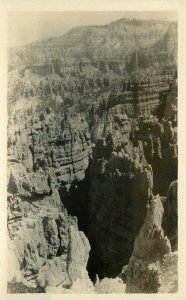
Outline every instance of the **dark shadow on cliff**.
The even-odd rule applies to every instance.
[[[76,216],[78,219],[78,224],[79,230],[83,231],[87,237],[88,224],[89,216],[89,201],[88,196],[90,185],[90,163],[85,173],[85,178],[81,181],[74,180],[68,192],[66,191],[64,187],[61,186],[59,189],[59,193],[61,198],[61,200],[64,206],[67,210],[69,215]]]

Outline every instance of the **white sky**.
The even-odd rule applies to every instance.
[[[152,19],[172,21],[177,21],[177,13],[172,11],[144,12],[116,12],[118,11],[110,12],[95,12],[90,12],[13,12],[9,13],[8,18],[8,46],[11,47],[22,45],[32,42],[38,39],[51,37],[63,35],[67,31],[73,27],[85,25],[103,25],[122,18],[135,18],[144,20],[147,19]]]

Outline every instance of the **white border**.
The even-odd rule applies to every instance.
[[[150,1],[100,0],[75,0],[64,1],[62,0],[54,1],[20,0],[18,1],[14,0],[6,1],[0,1],[0,93],[1,104],[0,113],[0,132],[1,136],[0,141],[0,215],[0,289],[0,299],[71,299],[86,297],[86,299],[106,299],[110,300],[119,299],[159,299],[163,298],[164,300],[171,299],[180,300],[185,299],[184,294],[185,289],[184,285],[186,280],[185,273],[185,222],[186,181],[185,160],[185,130],[186,110],[185,103],[186,99],[185,70],[185,25],[184,21],[185,11],[185,1]],[[179,161],[179,182],[178,180],[179,194],[178,198],[179,200],[178,210],[179,218],[178,222],[179,230],[179,289],[178,293],[172,294],[119,294],[97,295],[80,295],[24,294],[6,295],[6,284],[7,272],[6,263],[7,259],[6,254],[7,251],[6,224],[6,142],[7,138],[6,133],[7,111],[6,106],[7,82],[7,13],[11,11],[122,11],[126,11],[178,11],[179,16],[178,21],[178,80],[178,121]]]

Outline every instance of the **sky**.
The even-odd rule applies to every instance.
[[[172,11],[162,11],[154,12],[156,11],[146,12],[116,12],[118,11],[110,12],[69,12],[55,12],[10,12],[8,15],[8,46],[12,47],[24,45],[30,43],[39,39],[43,39],[62,35],[73,27],[87,25],[103,25],[122,18],[133,18],[145,20],[148,19],[153,19],[171,21],[177,21],[177,16],[176,12]]]

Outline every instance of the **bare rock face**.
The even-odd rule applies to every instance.
[[[92,176],[90,192],[91,197],[90,208],[89,231],[88,235],[93,249],[92,254],[93,258],[89,260],[89,270],[94,269],[97,274],[102,278],[106,276],[116,276],[120,271],[123,265],[127,263],[132,252],[134,240],[143,222],[146,212],[146,206],[152,195],[153,179],[152,170],[145,160],[143,153],[143,149],[140,144],[135,147],[129,139],[130,129],[130,122],[126,115],[114,115],[113,130],[108,132],[105,138],[98,139],[93,154]]]
[[[69,288],[76,280],[81,279],[85,280],[89,282],[86,266],[90,249],[88,241],[83,233],[78,231],[77,220],[69,216],[60,201],[58,192],[57,191],[50,196],[46,196],[41,199],[35,199],[34,202],[27,200],[22,200],[16,195],[10,195],[8,201],[9,210],[8,219],[9,245],[9,253],[11,265],[9,265],[9,287],[11,292],[13,287],[21,284],[26,287],[35,289],[39,288],[41,292],[46,286],[64,286]],[[77,250],[80,255],[77,256]],[[22,292],[22,289],[18,291]]]
[[[14,117],[14,126],[9,126],[8,159],[8,206],[9,264],[8,268],[9,272],[8,287],[9,292],[44,292],[49,287],[59,287],[63,289],[69,290],[74,283],[82,280],[87,288],[93,289],[92,284],[88,276],[86,269],[90,248],[89,243],[83,232],[79,232],[77,218],[70,216],[61,201],[58,191],[59,186],[68,190],[74,180],[81,181],[84,177],[88,162],[90,150],[89,147],[89,136],[86,124],[82,117],[71,116],[70,123],[65,119],[61,126],[67,126],[69,130],[59,127],[60,124],[56,123],[50,111],[47,111],[45,118],[40,120],[35,116],[30,122],[26,117],[26,120]],[[78,123],[77,118],[79,118],[79,128],[73,129]]]
[[[164,205],[164,210],[163,227],[166,234],[170,240],[172,252],[178,250],[178,193],[177,191],[178,187],[178,183],[179,182],[175,181],[170,184],[170,185],[167,192],[167,197],[165,198]]]
[[[47,39],[43,41],[39,41],[25,47],[20,47],[17,49],[11,49],[9,55],[10,64],[15,66],[15,61],[20,65],[24,63],[25,65],[32,61],[33,63],[31,70],[33,73],[45,75],[54,73],[63,74],[70,71],[75,73],[79,71],[86,70],[86,67],[92,64],[100,69],[106,65],[105,69],[113,69],[121,72],[121,68],[126,68],[127,62],[133,59],[132,55],[140,46],[141,58],[139,65],[143,68],[152,61],[166,63],[167,61],[176,60],[177,38],[177,27],[175,22],[170,23],[163,21],[151,21],[129,20],[124,18],[104,26],[83,26],[74,28],[61,37]],[[86,48],[87,54],[87,58],[86,63],[79,60],[78,66],[69,60],[69,56],[74,59],[80,56]],[[115,63],[108,63],[108,58],[112,61],[115,56],[118,58]],[[128,67],[130,71],[133,67],[132,63]],[[65,64],[61,58],[61,57],[65,58]],[[144,55],[147,57],[144,62]],[[53,55],[55,50],[55,60]],[[49,61],[49,57],[54,59]],[[153,54],[155,49],[156,55]],[[46,63],[46,57],[48,60]]]
[[[171,182],[177,179],[177,166],[178,160],[177,137],[177,119],[176,115],[177,111],[174,111],[174,114],[168,118],[160,120],[157,118],[152,116],[147,118],[139,118],[136,125],[136,129],[134,131],[134,142],[139,141],[142,143],[145,157],[148,162],[152,165],[154,176],[154,188],[153,193],[159,193],[165,196],[168,188]]]
[[[9,255],[10,259],[9,266],[9,289],[10,293],[17,285],[18,289],[16,292],[23,292],[24,290],[21,285],[27,288],[32,288],[36,291],[37,289],[41,291],[50,286],[70,287],[76,280],[81,279],[85,280],[89,282],[86,266],[90,249],[89,243],[84,234],[78,230],[77,221],[75,218],[69,216],[66,210],[61,203],[57,190],[52,195],[33,200],[28,199],[23,201],[18,195],[9,195],[8,202],[8,221],[9,243]],[[76,257],[77,245],[79,255]]]
[[[142,293],[173,292],[177,290],[177,269],[177,253],[172,253],[170,242],[164,234],[162,227],[163,206],[159,195],[157,195],[152,200],[148,209],[146,217],[142,227],[138,235],[135,240],[133,252],[128,265],[125,271],[126,279],[126,293]]]
[[[71,286],[71,287],[67,289],[68,288],[59,287],[61,286],[56,287],[52,287],[50,286],[46,288],[46,293],[59,294],[93,294],[95,293],[95,289],[91,281],[89,279],[89,281],[81,279],[77,279]]]
[[[87,263],[89,255],[90,247],[89,243],[83,232],[78,232],[72,225],[69,230],[69,236],[68,253],[67,257],[68,261],[68,265],[67,267],[68,273],[73,282],[74,282],[78,279],[83,279],[87,277],[88,280],[88,274],[86,270],[85,271],[85,267]],[[78,263],[81,261],[81,264]]]
[[[90,141],[90,135],[88,129],[88,125],[83,115],[75,114],[67,116],[61,121],[54,116],[49,108],[47,108],[46,112],[34,115],[30,117],[23,115],[9,119],[8,134],[8,161],[12,163],[16,162],[22,164],[25,168],[27,173],[36,173],[31,175],[33,181],[36,176],[35,185],[36,193],[39,192],[40,187],[45,184],[46,179],[50,182],[50,186],[58,184],[68,190],[73,180],[80,181],[85,178],[85,170],[88,168],[89,156],[91,152]]]
[[[121,279],[117,277],[115,278],[105,278],[96,283],[95,288],[96,293],[101,294],[113,293],[115,294],[119,293],[121,294],[125,293],[125,285]]]
[[[8,241],[9,256],[8,292],[13,293],[33,292],[64,293],[108,293],[143,292],[148,293],[176,291],[177,277],[177,253],[172,251],[177,251],[177,181],[177,91],[177,22],[128,19],[124,18],[103,26],[84,26],[73,28],[62,36],[37,41],[27,45],[9,49],[8,108],[8,139],[7,143],[8,165],[7,179],[8,189]]]
[[[177,88],[178,90],[177,84],[177,80],[173,80],[175,81],[173,82],[170,90],[167,96],[165,110],[164,115],[166,118],[170,117],[175,118],[175,117],[177,110],[175,110],[175,109],[177,105],[177,91],[178,93]]]

